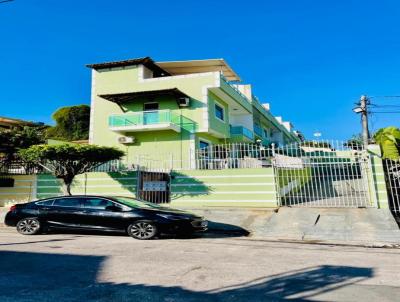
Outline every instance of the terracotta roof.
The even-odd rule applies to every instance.
[[[32,126],[45,125],[42,123],[29,121],[18,119],[13,118],[3,117],[0,116],[0,125],[11,125],[9,126],[15,125],[19,125]]]

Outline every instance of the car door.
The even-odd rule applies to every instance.
[[[82,214],[83,214],[82,210],[81,199],[77,197],[63,197],[54,199],[52,206],[46,209],[47,215],[46,213],[48,223],[55,226],[71,228],[79,228],[81,225]]]
[[[126,209],[122,206],[107,199],[98,197],[83,197],[82,200],[83,211],[84,213],[82,221],[82,226],[89,229],[119,230],[122,230],[126,227],[124,222],[127,217]]]

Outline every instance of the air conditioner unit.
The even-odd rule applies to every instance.
[[[178,102],[179,106],[184,107],[188,107],[190,103],[190,98],[188,97],[180,97],[178,100]]]
[[[118,138],[118,143],[123,144],[128,144],[133,143],[135,142],[135,138],[133,137],[121,136],[119,137]]]

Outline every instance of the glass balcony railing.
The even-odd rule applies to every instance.
[[[129,127],[149,125],[153,125],[170,123],[180,125],[180,115],[174,113],[169,110],[159,110],[155,111],[147,111],[130,113],[119,115],[113,115],[109,116],[109,127]]]
[[[147,111],[135,112],[117,115],[113,115],[109,116],[108,125],[114,131],[136,131],[149,130],[148,128],[156,130],[171,129],[179,132],[183,130],[193,133],[197,130],[197,123],[190,119],[175,113],[170,110],[156,110],[154,111]]]
[[[250,130],[242,126],[231,126],[231,135],[235,137],[239,136],[243,136],[248,139],[252,141],[254,140],[254,133]]]

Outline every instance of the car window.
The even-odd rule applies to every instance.
[[[66,207],[74,207],[78,208],[81,207],[81,202],[79,198],[62,198],[58,199],[55,199],[53,205],[53,206]]]
[[[107,208],[105,207],[111,206],[115,206],[117,205],[112,202],[104,199],[98,198],[84,198],[83,201],[83,207],[85,208],[94,209],[98,209],[103,210]]]
[[[140,201],[136,199],[128,197],[124,197],[114,196],[112,197],[117,200],[119,202],[130,207],[137,208],[162,208],[162,207],[156,204],[148,202],[142,201]]]
[[[40,202],[36,202],[37,205],[44,206],[52,206],[54,201],[55,200],[51,199],[49,200],[42,201]]]

